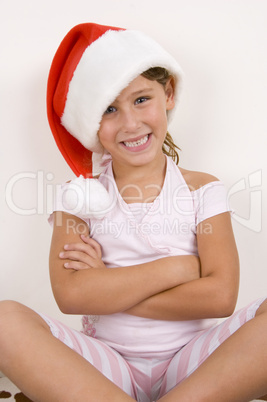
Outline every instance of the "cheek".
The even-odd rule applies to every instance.
[[[101,122],[100,128],[98,132],[98,136],[99,140],[102,145],[106,144],[106,142],[110,140],[112,136],[112,131],[110,126],[111,125],[106,122],[102,123]]]
[[[163,108],[158,108],[158,109],[154,111],[153,115],[151,115],[151,119],[153,119],[154,125],[158,127],[163,129],[167,128],[167,111]]]
[[[101,129],[99,129],[97,135],[100,143],[102,144],[103,140],[104,137]]]

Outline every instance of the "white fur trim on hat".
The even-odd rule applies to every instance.
[[[89,46],[85,50],[77,66],[69,85],[69,89],[65,106],[64,112],[61,119],[63,125],[75,138],[79,140],[84,147],[94,152],[102,152],[102,148],[98,139],[97,134],[103,114],[109,105],[113,102],[123,89],[127,87],[132,80],[151,67],[161,67],[166,68],[176,81],[175,101],[177,101],[180,90],[180,82],[182,74],[181,68],[174,58],[152,39],[141,32],[132,30],[123,30],[117,31],[109,30]],[[174,112],[172,110],[168,112],[168,121]]]
[[[103,185],[96,179],[85,179],[81,176],[74,179],[68,183],[63,184],[61,187],[57,188],[56,197],[54,201],[54,211],[63,211],[76,216],[82,219],[92,219],[90,218],[102,219],[112,207],[112,200],[109,194]]]

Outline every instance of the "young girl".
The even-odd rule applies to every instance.
[[[15,302],[7,301],[0,303],[0,369],[33,401],[61,402],[88,401],[160,401],[164,402],[189,401],[249,401],[254,398],[266,400],[267,388],[267,304],[265,300],[258,300],[217,325],[215,318],[230,316],[234,311],[238,290],[238,258],[231,225],[226,193],[223,184],[211,175],[179,169],[177,149],[167,129],[180,93],[182,74],[178,63],[154,41],[139,32],[91,24],[82,24],[72,29],[62,42],[54,58],[48,81],[48,118],[57,144],[68,163],[79,178],[63,185],[57,196],[55,211],[49,220],[54,225],[50,257],[50,270],[53,292],[60,309],[65,313],[83,315],[83,331],[79,332]],[[92,180],[92,173],[101,169],[101,173]]]

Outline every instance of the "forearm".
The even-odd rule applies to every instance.
[[[239,260],[232,229],[230,216],[229,213],[224,213],[215,216],[203,222],[209,224],[212,230],[206,233],[201,223],[198,227],[197,238],[198,250],[201,268],[201,278],[193,281],[188,282],[147,299],[127,312],[134,315],[155,319],[168,320],[190,320],[208,318],[222,317],[230,315],[234,310],[238,294],[239,282]]]
[[[129,314],[147,318],[163,320],[193,320],[198,319],[223,317],[231,315],[234,310],[236,303],[238,291],[238,280],[229,284],[220,282],[216,277],[209,276],[192,281],[188,282],[148,298],[142,302],[125,312]]]
[[[169,257],[138,265],[120,268],[98,269],[88,269],[76,271],[69,271],[60,267],[58,268],[56,278],[51,277],[54,294],[59,306],[63,312],[74,314],[111,314],[129,309],[154,295],[176,286],[189,280],[196,278],[196,268],[192,266],[197,264],[197,257],[191,256],[180,256],[178,257]],[[60,269],[61,274],[57,274]]]
[[[59,216],[61,225],[55,225],[51,245],[49,262],[51,283],[54,295],[59,307],[64,313],[75,314],[110,314],[127,310],[139,304],[152,296],[186,282],[199,278],[200,274],[200,266],[199,257],[192,255],[186,255],[167,257],[139,265],[117,268],[106,268],[102,261],[100,245],[88,236],[88,227],[79,219],[73,216],[70,218],[78,225],[71,231],[67,231],[69,215],[64,213]],[[82,226],[85,236],[80,236],[78,231]],[[69,264],[67,269],[65,263]]]

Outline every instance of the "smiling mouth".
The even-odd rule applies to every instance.
[[[143,145],[148,141],[149,136],[148,134],[139,140],[130,142],[131,141],[126,141],[122,143],[127,147],[137,147]]]

